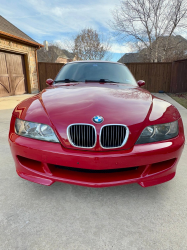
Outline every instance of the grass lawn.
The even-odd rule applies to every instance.
[[[172,94],[174,93],[169,93],[168,95],[180,104],[186,108],[187,108],[187,92],[183,93],[178,93]]]

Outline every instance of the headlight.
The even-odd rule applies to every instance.
[[[59,141],[55,134],[53,130],[50,126],[43,124],[36,123],[32,122],[25,121],[17,118],[15,122],[15,131],[18,135],[35,139],[47,141],[54,142],[58,142],[59,144]]]
[[[178,134],[178,121],[173,122],[151,126],[146,127],[142,132],[139,138],[136,143],[137,144],[141,144],[155,142],[170,139],[177,136]]]

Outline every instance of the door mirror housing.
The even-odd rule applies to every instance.
[[[140,87],[144,86],[145,85],[145,81],[143,80],[139,80],[137,83],[139,86]]]
[[[54,80],[52,79],[47,79],[46,82],[47,85],[50,86],[53,84]]]

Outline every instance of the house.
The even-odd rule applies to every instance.
[[[36,51],[43,46],[34,40],[0,15],[0,97],[28,93],[37,93],[39,90],[39,83],[37,65],[37,55]]]
[[[48,47],[48,51],[43,48],[37,51],[38,62],[42,62],[65,63],[70,62],[75,60],[75,56],[74,53],[70,53],[70,52],[64,49],[62,49],[55,45],[51,45],[49,46]]]
[[[123,55],[118,61],[118,62],[123,63],[133,63],[142,62],[142,59],[139,53],[127,53]]]
[[[157,62],[171,62],[177,60],[186,59],[187,57],[187,40],[183,37],[179,35],[176,36],[170,36],[172,37],[163,36],[159,37],[156,42],[155,40],[152,44],[153,58],[157,58]],[[146,62],[150,62],[150,49],[148,48],[143,48],[143,49],[136,53],[128,53],[123,55],[118,61],[118,62],[125,63],[131,63]],[[156,51],[156,49],[158,45],[158,49]]]

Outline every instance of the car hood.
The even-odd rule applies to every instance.
[[[39,122],[47,124],[53,127],[59,139],[64,147],[70,148],[74,147],[69,142],[67,136],[67,128],[70,124],[77,123],[85,123],[94,125],[99,139],[100,128],[104,125],[109,124],[123,124],[128,126],[130,132],[128,141],[127,142],[122,149],[127,149],[132,148],[146,124],[155,122],[154,116],[151,112],[153,108],[153,96],[147,91],[143,89],[135,87],[131,85],[114,84],[84,83],[74,84],[66,84],[55,86],[45,90],[38,95],[33,98],[27,100],[31,102],[23,113],[22,116],[25,120]],[[160,120],[164,113],[164,112],[172,105],[166,102],[162,106],[160,113],[156,120]],[[92,118],[97,115],[103,116],[104,120],[101,124],[95,124],[92,120]],[[95,148],[89,150],[95,150],[99,151],[103,150],[98,143]],[[156,109],[155,114],[159,112]],[[149,118],[152,116],[151,121]]]

